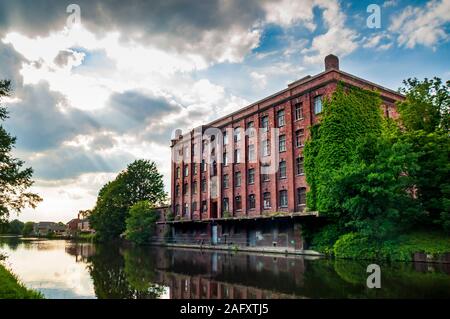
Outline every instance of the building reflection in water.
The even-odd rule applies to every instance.
[[[194,250],[156,247],[126,247],[114,245],[71,244],[66,247],[66,252],[75,257],[76,261],[85,263],[94,284],[96,297],[101,298],[124,298],[223,299],[310,298],[417,298],[450,297],[450,265],[435,265],[425,268],[412,263],[401,263],[382,265],[383,275],[383,289],[367,289],[366,284],[367,274],[366,270],[367,262],[363,262],[314,258],[305,256],[282,256]]]

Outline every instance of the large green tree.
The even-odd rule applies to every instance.
[[[8,118],[8,113],[7,108],[0,104],[0,215],[0,219],[6,220],[12,212],[19,213],[24,207],[29,206],[34,208],[42,199],[37,195],[26,190],[32,186],[33,182],[31,178],[33,173],[32,168],[23,168],[24,162],[12,156],[12,150],[16,142],[16,138],[12,136],[6,131],[1,123]],[[11,92],[11,85],[10,81],[4,80],[0,80],[0,102],[1,103],[3,98],[10,96]]]
[[[132,205],[142,200],[146,200],[153,205],[158,205],[162,203],[166,200],[166,195],[161,174],[159,173],[155,163],[151,161],[141,159],[133,162],[112,181],[104,185],[100,191],[98,196],[96,205],[90,217],[91,224],[96,231],[96,236],[101,240],[107,240],[119,238],[124,232],[126,228],[126,219],[129,214],[129,210]]]
[[[411,173],[416,195],[428,217],[427,220],[429,224],[444,228],[445,230],[450,231],[450,139],[450,80],[444,84],[440,78],[426,79],[421,81],[414,79],[404,80],[404,86],[401,90],[407,98],[398,105],[402,130],[402,139],[413,147],[411,151],[418,156],[418,169]]]
[[[155,223],[158,219],[159,215],[152,204],[147,200],[136,202],[129,210],[129,215],[126,220],[126,238],[138,244],[143,244],[149,241],[151,236],[154,235],[155,229]]]

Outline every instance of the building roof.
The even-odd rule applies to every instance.
[[[370,89],[379,91],[381,94],[383,99],[392,101],[404,99],[406,97],[400,93],[367,80],[343,71],[337,68],[326,68],[326,70],[316,75],[312,76],[308,75],[300,79],[290,83],[288,87],[240,109],[212,121],[204,125],[204,127],[225,126],[238,120],[241,118],[234,118],[234,116],[244,113],[244,117],[250,115],[244,111],[246,111],[259,106],[279,96],[283,96],[287,92],[297,90],[303,85],[305,89],[298,92],[294,95],[289,94],[289,97],[276,101],[268,105],[266,105],[261,109],[265,109],[293,98],[313,89],[308,85],[322,78],[326,81],[318,83],[335,82],[342,81],[349,85],[354,85],[357,83]],[[232,119],[224,123],[220,123],[229,118]],[[176,141],[179,139],[177,135],[172,141]],[[327,58],[326,56],[325,63]]]

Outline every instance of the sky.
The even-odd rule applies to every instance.
[[[90,1],[86,0],[70,2],[52,0],[20,1],[0,0],[0,78],[12,80],[14,95],[2,101],[10,110],[10,118],[2,125],[18,139],[13,153],[34,169],[32,190],[44,198],[36,209],[25,208],[19,216],[12,214],[10,218],[26,221],[67,221],[76,217],[78,211],[93,208],[100,188],[135,159],[143,158],[155,161],[164,178],[166,190],[170,190],[170,138],[175,129],[187,130],[215,119],[283,89],[297,79],[323,71],[323,58],[331,52],[339,57],[342,70],[395,90],[402,86],[402,80],[412,77],[423,78],[437,76],[448,81],[450,77],[450,0],[413,1],[397,0],[375,1],[301,0],[238,0]]]

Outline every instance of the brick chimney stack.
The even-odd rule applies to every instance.
[[[333,69],[339,70],[339,61],[338,57],[332,54],[329,55],[324,58],[325,66],[325,71],[327,71]]]

